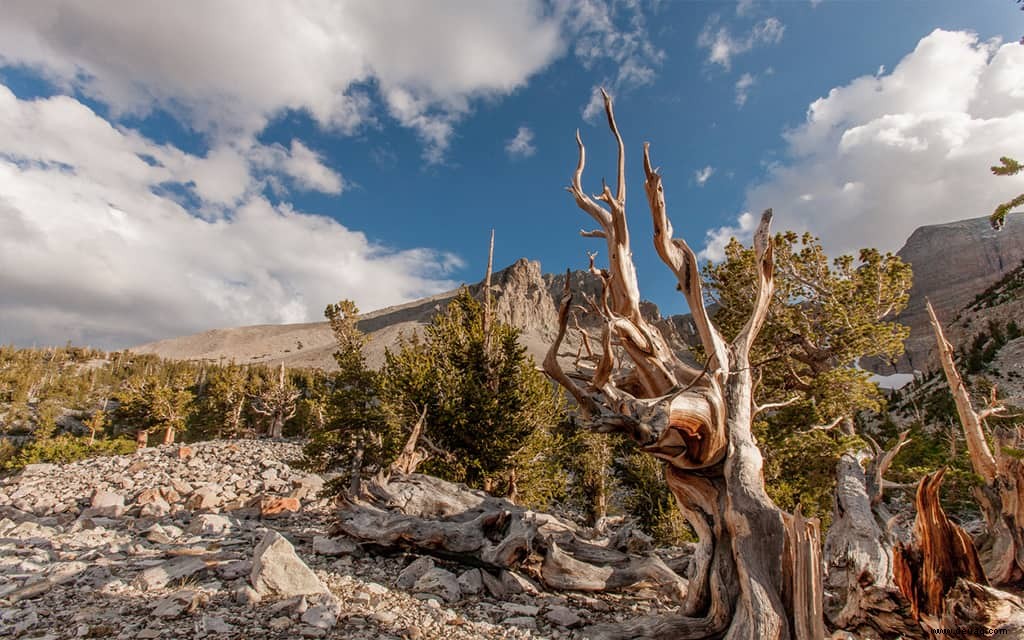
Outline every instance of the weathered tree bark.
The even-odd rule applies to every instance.
[[[148,438],[149,434],[147,429],[137,429],[135,435],[137,449],[142,449],[148,447]]]
[[[550,588],[584,591],[599,591],[654,586],[676,600],[682,600],[686,593],[686,581],[655,555],[630,554],[615,548],[622,540],[587,540],[575,524],[548,514],[534,512],[505,500],[430,476],[381,474],[363,484],[360,493],[343,498],[337,529],[367,546],[389,549],[410,549],[490,570],[515,570],[531,576]]]
[[[933,308],[928,301],[927,307],[936,338],[940,360],[949,386],[954,398],[974,472],[984,480],[983,486],[975,487],[973,491],[981,507],[987,528],[976,541],[986,576],[996,585],[1020,584],[1024,579],[1024,462],[1003,452],[1001,445],[994,455],[985,436],[984,421],[990,415],[998,415],[1006,410],[996,400],[994,390],[989,405],[979,413],[975,410],[965,384],[956,368],[952,345],[947,341]],[[1023,440],[1019,427],[1011,442],[999,443],[1017,449]]]
[[[905,431],[894,448],[884,452],[876,445],[873,456],[866,451],[844,453],[837,465],[837,485],[834,498],[833,521],[825,540],[823,553],[826,567],[824,608],[826,617],[832,626],[866,637],[883,638],[896,633],[907,639],[926,637],[913,617],[909,601],[901,592],[895,582],[893,550],[898,540],[889,527],[892,517],[882,500],[882,492],[888,484],[883,476],[895,455],[907,443]],[[867,472],[861,465],[867,458]]]
[[[753,313],[734,341],[728,344],[711,321],[705,305],[696,255],[683,240],[673,238],[660,175],[651,165],[648,145],[644,145],[645,190],[654,225],[654,245],[662,260],[678,278],[678,287],[686,297],[708,361],[704,372],[684,364],[670,349],[658,328],[643,319],[625,212],[624,146],[615,121],[610,97],[604,95],[608,125],[618,144],[618,172],[615,194],[606,183],[601,193],[591,198],[581,187],[586,152],[577,131],[579,162],[569,189],[579,207],[596,221],[600,228],[583,235],[606,239],[609,269],[603,272],[604,292],[599,310],[605,322],[600,359],[588,385],[579,384],[563,372],[557,354],[565,335],[572,298],[568,279],[560,310],[560,329],[544,363],[547,373],[575,396],[583,416],[597,431],[626,433],[640,445],[641,450],[668,462],[667,482],[682,512],[701,540],[682,616],[638,621],[619,628],[602,627],[589,630],[596,637],[643,637],[761,639],[820,638],[823,633],[820,575],[814,576],[818,561],[816,525],[781,511],[767,496],[763,483],[762,458],[750,428],[755,411],[749,353],[767,313],[773,285],[773,257],[769,231],[771,212],[766,210],[753,238],[758,270]],[[616,376],[616,347],[625,353],[633,367]]]

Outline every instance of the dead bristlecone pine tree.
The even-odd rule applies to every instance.
[[[994,452],[986,437],[985,420],[990,416],[997,416],[1006,412],[1006,408],[997,401],[994,386],[987,406],[979,412],[975,410],[966,386],[955,365],[952,345],[946,340],[940,323],[930,302],[926,306],[936,338],[939,356],[950,390],[953,395],[967,445],[970,461],[975,474],[983,480],[982,484],[973,488],[974,495],[981,507],[986,526],[984,533],[976,540],[982,565],[989,581],[996,585],[1024,585],[1024,461],[1011,453],[1019,451],[1024,442],[1024,429],[1018,424],[1014,429],[998,434]]]
[[[286,378],[285,364],[282,362],[279,369],[278,383],[269,385],[262,393],[253,400],[253,410],[257,413],[266,417],[267,423],[265,435],[271,438],[281,438],[283,434],[283,429],[286,422],[295,415],[297,408],[296,402],[302,393],[290,385]]]
[[[614,116],[611,98],[603,94],[607,120],[618,146],[617,182],[591,197],[582,189],[585,149],[577,131],[579,161],[569,189],[577,205],[599,225],[581,235],[606,241],[609,268],[590,267],[603,281],[602,299],[590,302],[603,319],[600,355],[592,369],[584,372],[587,382],[562,370],[559,351],[566,332],[574,297],[567,286],[561,301],[559,333],[544,362],[545,371],[576,398],[584,422],[597,431],[625,433],[646,453],[666,462],[666,479],[682,513],[699,538],[684,601],[678,613],[639,619],[619,626],[590,627],[587,637],[632,638],[822,639],[824,635],[819,530],[817,521],[781,511],[766,494],[762,471],[763,461],[752,432],[752,421],[760,408],[754,404],[750,349],[765,319],[773,289],[773,257],[770,233],[771,211],[765,211],[753,238],[758,267],[754,308],[744,327],[730,344],[717,329],[706,310],[696,255],[683,240],[673,238],[660,174],[651,165],[648,144],[644,146],[645,189],[654,227],[654,244],[659,256],[676,277],[691,310],[708,363],[702,370],[686,364],[670,349],[660,330],[643,317],[626,216],[624,146]]]

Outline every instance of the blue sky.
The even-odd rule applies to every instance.
[[[603,244],[577,236],[592,225],[564,190],[577,159],[573,133],[579,127],[589,152],[583,186],[597,192],[602,177],[614,179],[613,139],[589,103],[597,86],[609,88],[627,147],[628,209],[642,293],[670,313],[686,311],[670,274],[654,256],[642,187],[641,144],[647,140],[663,173],[675,233],[713,260],[728,237],[749,235],[751,213],[772,205],[780,228],[813,231],[833,254],[869,245],[895,251],[916,226],[978,216],[1024,187],[1020,179],[992,179],[985,168],[1001,155],[1024,155],[1024,14],[1009,0],[910,2],[640,2],[621,0],[485,2],[310,2],[255,5],[239,2],[132,7],[117,3],[15,2],[0,31],[0,343],[43,344],[72,341],[112,348],[221,326],[318,320],[325,303],[351,296],[367,311],[481,278],[489,229],[496,229],[496,264],[503,266],[522,256],[540,260],[546,272],[585,267],[587,250],[603,251]]]

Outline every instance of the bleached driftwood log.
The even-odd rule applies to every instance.
[[[617,548],[628,546],[628,541],[612,539],[588,540],[573,522],[547,514],[535,512],[503,499],[431,476],[415,474],[389,476],[382,474],[362,484],[360,495],[344,498],[336,529],[370,547],[388,549],[409,549],[493,571],[505,569],[519,571],[552,589],[599,591],[654,587],[676,600],[686,598],[686,581],[657,556],[628,553]]]

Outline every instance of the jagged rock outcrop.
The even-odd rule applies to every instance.
[[[288,366],[333,369],[335,365],[332,355],[335,348],[332,335],[326,322],[288,325],[267,325],[213,330],[194,335],[164,340],[134,347],[131,351],[156,354],[169,359],[221,361],[234,361],[240,363],[272,363],[285,362]],[[560,300],[565,274],[543,275],[539,262],[523,258],[492,276],[492,294],[496,318],[518,327],[522,332],[521,341],[539,363],[557,330],[556,300]],[[409,336],[421,330],[437,312],[443,311],[459,291],[454,290],[427,298],[367,313],[360,317],[359,327],[369,338],[365,349],[369,366],[378,367],[383,363],[385,350],[394,346],[402,335]],[[586,271],[575,271],[571,273],[574,289],[599,300],[600,284],[596,276]],[[661,317],[654,303],[644,303],[644,312],[654,320]],[[470,292],[479,299],[483,298],[483,283],[469,285]],[[583,316],[583,325],[589,324]]]

